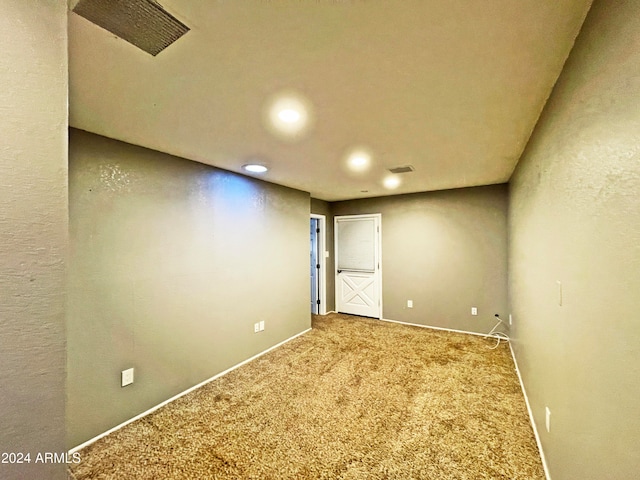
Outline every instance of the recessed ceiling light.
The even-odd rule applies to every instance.
[[[286,108],[279,111],[277,115],[280,120],[287,123],[293,123],[298,122],[301,118],[300,112],[290,108]]]
[[[369,160],[368,156],[362,155],[353,155],[350,160],[352,165],[355,166],[359,167],[365,165],[369,162]]]
[[[397,188],[400,184],[401,182],[399,177],[395,175],[393,175],[386,177],[383,181],[383,185],[388,189],[393,189]]]
[[[347,164],[349,169],[356,172],[360,172],[368,170],[371,164],[371,154],[365,149],[359,148],[361,149],[355,149],[351,151],[347,158]]]
[[[282,137],[294,139],[301,136],[309,127],[311,119],[311,112],[310,104],[299,94],[290,92],[286,92],[275,96],[268,101],[265,112],[265,123],[268,129],[273,133]]]
[[[245,171],[247,171],[253,173],[263,173],[267,171],[269,169],[265,166],[260,164],[247,164],[242,167]]]

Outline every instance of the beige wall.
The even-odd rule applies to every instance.
[[[309,195],[304,193],[73,129],[70,134],[70,230],[72,251],[69,284],[68,348],[68,423],[70,447],[81,443],[208,378],[310,327],[308,259]],[[134,366],[136,383],[120,388],[120,371]],[[252,324],[265,320],[266,330],[255,335]]]
[[[640,1],[600,1],[595,3],[511,183],[510,226],[510,280],[514,322],[514,346],[553,480],[638,478],[640,467],[640,251]],[[545,405],[551,409],[551,428],[548,434],[545,427]],[[562,286],[562,301],[560,306],[558,280]]]
[[[382,213],[382,223],[383,317],[393,320],[482,333],[488,332],[495,323],[494,313],[499,313],[504,319],[507,312],[507,260],[506,249],[507,185],[492,186],[395,196],[331,203],[334,216],[371,213]],[[471,316],[471,306],[478,307],[478,316]],[[414,308],[410,309],[406,306],[409,299],[413,300]]]
[[[331,203],[319,199],[311,198],[310,210],[312,214],[324,215],[326,220],[326,242],[325,251],[329,251],[329,257],[325,259],[326,296],[326,312],[334,311],[335,307],[335,284],[334,263],[333,259],[334,253],[334,242],[333,217],[331,209]]]
[[[65,265],[68,245],[67,221],[67,114],[66,1],[20,1],[0,2],[0,245],[0,452],[30,453],[32,462],[28,464],[0,463],[0,478],[8,480],[29,478],[66,479],[64,465],[34,463],[39,452],[64,452],[65,375],[64,298]]]

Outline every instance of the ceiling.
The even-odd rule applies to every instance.
[[[270,171],[256,175],[268,181],[310,192],[313,197],[329,201],[501,183],[508,181],[568,55],[592,0],[355,0],[351,1],[293,0],[159,0],[163,7],[192,30],[154,57],[73,13],[69,14],[70,125],[74,127],[240,173],[242,165],[254,161],[268,165]],[[304,103],[309,120],[307,128],[293,137],[277,133],[266,118],[270,102],[281,95],[293,95]],[[370,167],[357,172],[348,167],[347,158],[352,149],[364,149],[370,156]],[[382,185],[388,168],[412,164],[415,171],[396,175],[402,182],[393,190]]]

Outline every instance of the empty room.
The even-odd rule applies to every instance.
[[[0,150],[0,479],[554,479],[631,479],[640,471],[640,109],[640,2],[636,0],[454,0],[364,1],[10,0],[0,2],[0,122],[3,141]]]

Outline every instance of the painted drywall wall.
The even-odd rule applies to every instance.
[[[333,217],[331,209],[331,203],[319,199],[311,198],[310,209],[312,214],[324,215],[326,219],[326,240],[325,251],[329,252],[329,257],[325,258],[326,297],[326,312],[335,311],[335,291],[334,254],[334,238]]]
[[[70,134],[70,224],[71,257],[69,287],[68,350],[68,425],[69,447],[76,446],[216,374],[310,327],[308,251],[309,225],[309,195],[304,193],[73,129]],[[120,387],[120,371],[135,367],[135,384]],[[254,334],[254,323],[265,320],[265,331]]]
[[[490,186],[331,203],[333,216],[372,213],[382,213],[382,223],[383,317],[392,320],[481,333],[487,333],[495,323],[494,313],[504,316],[507,312],[507,189],[506,185]],[[471,316],[471,307],[478,307],[478,316]],[[413,300],[413,308],[407,308],[407,300]]]
[[[513,343],[551,475],[554,480],[593,479],[623,480],[637,477],[640,470],[640,261],[640,1],[595,1],[574,48],[511,182],[510,221],[510,292],[514,318]],[[545,429],[545,409],[550,407],[550,432]]]
[[[67,221],[67,92],[66,1],[34,2],[0,2],[0,130],[2,138],[0,148],[0,453],[30,453],[32,463],[16,463],[8,456],[0,465],[0,479],[42,478],[53,479],[66,478],[64,464],[36,463],[38,453],[64,452],[65,364],[64,312],[65,266],[68,244]]]

